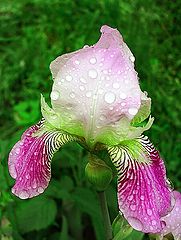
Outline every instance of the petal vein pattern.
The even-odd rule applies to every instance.
[[[118,201],[120,210],[133,228],[140,231],[151,233],[160,232],[163,228],[164,224],[161,220],[161,217],[167,214],[171,203],[171,190],[167,184],[165,168],[163,161],[160,157],[158,152],[146,136],[140,136],[142,137],[132,140],[123,142],[119,145],[114,147],[108,147],[108,151],[113,162],[118,172]]]
[[[8,162],[10,175],[17,181],[11,191],[17,196],[22,199],[30,198],[38,195],[44,192],[48,185],[51,177],[51,168],[50,164],[54,153],[64,144],[70,141],[76,140],[75,138],[67,134],[60,131],[52,130],[46,130],[45,125],[45,121],[43,118],[39,123],[29,128],[22,136],[21,140],[15,144],[13,148],[10,153]]]

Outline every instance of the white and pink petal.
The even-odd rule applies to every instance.
[[[51,99],[53,110],[57,113],[61,115],[62,121],[61,127],[72,134],[77,134],[77,123],[82,126],[80,135],[84,135],[87,142],[95,142],[99,139],[102,140],[102,135],[108,128],[109,132],[109,140],[113,136],[122,125],[122,121],[125,119],[130,123],[131,121],[138,112],[141,105],[142,92],[139,85],[137,73],[134,69],[134,56],[124,42],[122,37],[118,30],[104,25],[101,29],[102,35],[98,42],[94,45],[89,47],[85,47],[75,52],[61,56],[52,62],[50,67],[54,78],[53,88],[51,94]]]
[[[75,139],[75,138],[63,132],[55,130],[50,128],[46,130],[46,124],[43,118],[39,123],[29,128],[22,136],[21,140],[17,142],[10,152],[9,157],[8,163],[10,175],[16,180],[15,184],[12,189],[13,194],[17,196],[22,199],[31,198],[40,194],[44,192],[48,185],[51,177],[51,160],[55,152],[64,144]]]
[[[156,233],[162,231],[165,225],[161,217],[167,214],[170,208],[171,200],[171,190],[167,183],[165,168],[163,161],[160,157],[158,152],[150,142],[147,137],[143,136],[134,140],[124,141],[119,145],[114,147],[109,147],[108,151],[113,162],[118,172],[118,201],[120,210],[131,226],[137,230],[148,233]]]

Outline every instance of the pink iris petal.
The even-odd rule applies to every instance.
[[[167,215],[163,217],[162,218],[166,225],[162,232],[163,232],[163,235],[165,235],[169,233],[172,233],[174,237],[175,240],[180,240],[181,238],[181,193],[175,191],[174,190],[173,195],[175,199],[175,204],[171,212]]]
[[[71,133],[74,133],[73,128],[67,129],[69,125],[73,126],[73,124],[78,122],[83,125],[85,137],[87,139],[94,139],[106,128],[112,127],[116,133],[114,128],[118,127],[120,131],[121,119],[126,119],[129,123],[137,113],[140,107],[142,93],[139,86],[137,74],[134,68],[134,56],[124,42],[122,37],[118,31],[107,26],[103,26],[101,29],[102,34],[100,39],[95,45],[81,49],[73,53],[67,54],[59,57],[51,63],[51,69],[54,79],[53,89],[51,94],[52,104],[54,111],[60,113],[62,118],[62,128]],[[63,119],[66,119],[66,123],[64,127],[63,123]],[[119,126],[113,125],[120,122]],[[67,124],[67,120],[71,122],[71,124]]]
[[[39,136],[32,136],[44,126],[44,119],[37,124],[31,127],[23,134],[21,140],[17,142],[13,148],[10,153],[8,162],[10,175],[17,181],[11,191],[17,196],[22,199],[30,198],[38,195],[44,192],[48,185],[50,180],[51,174],[51,169],[50,162],[54,152],[58,150],[60,146],[73,138],[69,139],[68,135],[62,133],[57,131],[45,131]]]
[[[121,145],[115,146],[108,149],[112,160],[118,171],[118,200],[120,209],[131,226],[137,230],[144,232],[153,233],[159,232],[164,228],[164,223],[161,219],[161,217],[167,214],[171,203],[171,195],[169,186],[167,184],[164,164],[158,153],[158,152],[150,142],[147,137],[143,136],[134,140],[125,142]]]

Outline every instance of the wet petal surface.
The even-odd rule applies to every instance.
[[[109,153],[112,160],[118,171],[118,201],[120,210],[133,228],[139,231],[151,233],[155,233],[160,231],[164,228],[164,223],[161,219],[161,216],[167,215],[171,202],[171,190],[167,184],[164,164],[158,153],[158,152],[150,142],[147,137],[141,137],[131,141],[126,141],[117,146],[108,148]]]
[[[15,144],[9,155],[9,160],[8,162],[10,175],[16,180],[14,187],[12,189],[13,194],[17,196],[22,199],[30,198],[38,195],[44,192],[45,188],[47,188],[51,175],[51,168],[50,163],[54,153],[64,144],[69,141],[73,141],[73,138],[66,134],[59,131],[46,130],[39,136],[34,135],[42,128],[44,127],[44,120],[41,120],[39,123],[29,128],[22,136],[21,140]]]
[[[117,131],[118,125],[121,126],[121,120],[126,118],[129,123],[138,112],[141,104],[141,95],[142,93],[139,86],[137,74],[134,68],[134,56],[124,42],[121,35],[118,31],[107,26],[103,26],[101,29],[102,34],[98,43],[90,47],[86,47],[75,52],[58,57],[56,60],[51,63],[51,69],[54,78],[54,82],[51,94],[52,105],[55,112],[61,113],[62,119],[61,127],[70,133],[74,133],[73,125],[78,122],[83,126],[85,138],[95,140],[105,129],[110,127],[111,131]]]

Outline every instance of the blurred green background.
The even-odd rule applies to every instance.
[[[48,100],[52,82],[49,66],[50,62],[59,55],[79,49],[86,44],[90,45],[95,43],[100,35],[99,30],[102,24],[106,24],[116,28],[121,32],[126,42],[136,57],[136,68],[139,74],[141,89],[147,91],[152,99],[152,114],[155,118],[154,125],[147,133],[165,160],[168,176],[176,189],[181,191],[181,163],[180,159],[181,147],[179,141],[180,137],[179,132],[181,128],[180,101],[181,84],[179,80],[180,76],[181,60],[180,56],[181,44],[180,18],[181,14],[180,1],[136,0],[109,1],[105,0],[94,1],[86,0],[77,1],[65,0],[6,0],[0,2],[0,87],[0,169],[0,233],[3,240],[81,240],[104,240],[104,234],[97,197],[94,190],[86,180],[84,174],[84,168],[86,164],[86,153],[77,144],[68,144],[54,156],[52,167],[52,179],[49,187],[43,195],[31,200],[20,200],[13,196],[10,191],[13,181],[8,174],[7,161],[9,151],[27,127],[37,122],[40,118],[40,93],[44,94]],[[106,192],[112,221],[117,214],[116,187],[116,179]],[[135,231],[128,239],[133,240],[148,239],[148,236]]]

